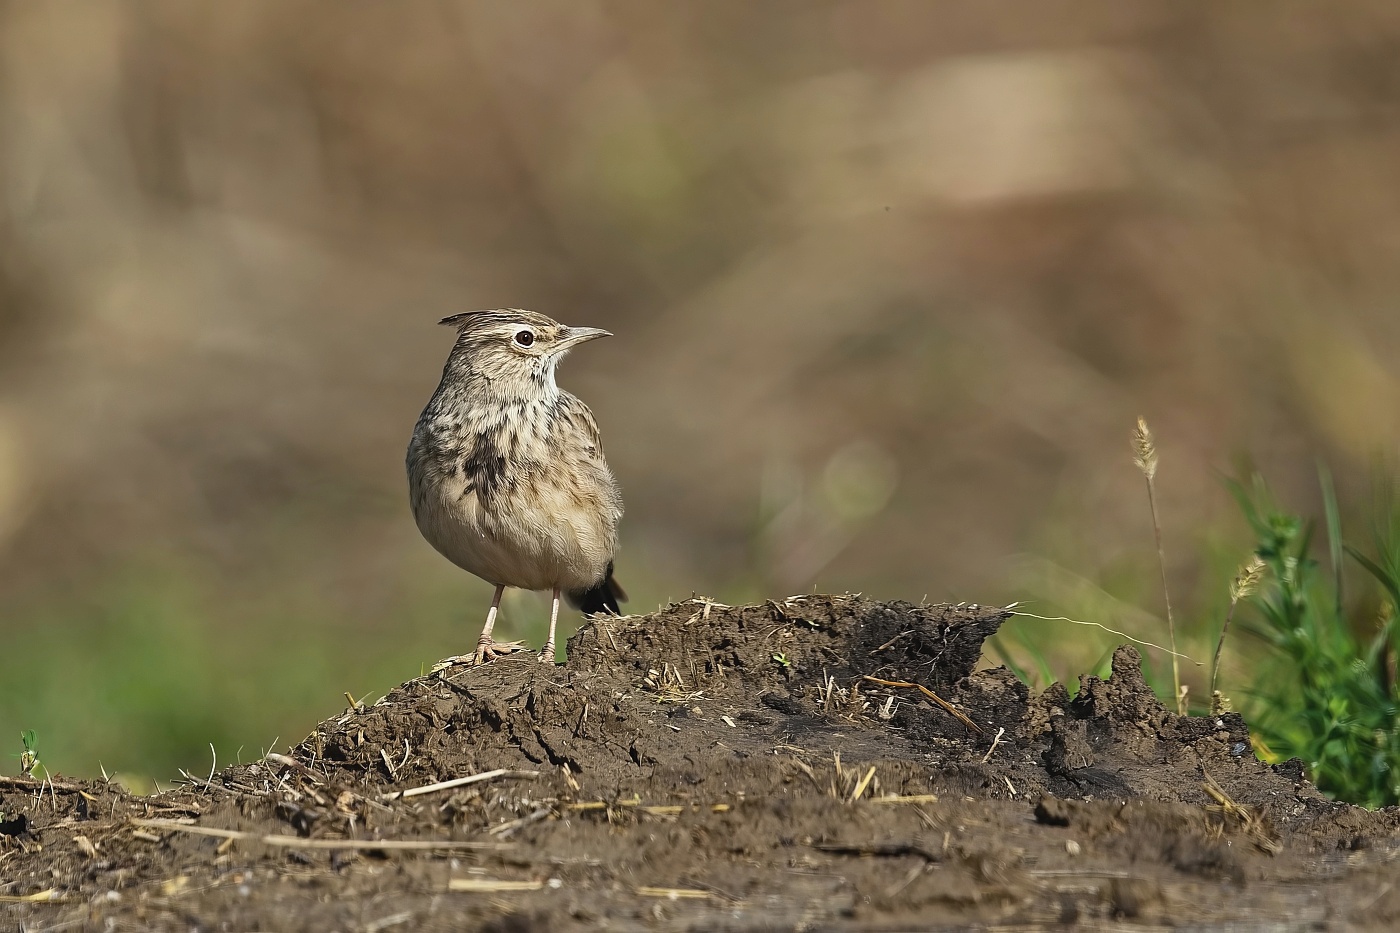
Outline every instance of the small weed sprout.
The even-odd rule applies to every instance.
[[[791,660],[784,653],[780,652],[772,654],[771,658],[782,667],[787,668],[791,666]]]
[[[19,756],[21,772],[31,778],[35,776],[34,772],[43,766],[37,754],[37,733],[33,730],[24,730],[20,733],[23,750]]]

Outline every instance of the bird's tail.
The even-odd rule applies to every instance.
[[[605,577],[596,585],[588,590],[576,591],[567,594],[570,604],[588,616],[605,612],[621,616],[619,604],[626,601],[627,595],[613,575],[613,566],[610,561]]]

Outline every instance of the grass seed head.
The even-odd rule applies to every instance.
[[[1158,461],[1153,437],[1144,419],[1139,417],[1133,435],[1132,443],[1135,463],[1147,479],[1151,480],[1155,476]]]
[[[1230,598],[1232,603],[1237,602],[1254,594],[1257,590],[1267,565],[1256,553],[1243,565],[1230,585]]]

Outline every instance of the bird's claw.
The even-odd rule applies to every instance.
[[[490,639],[479,642],[476,650],[469,662],[474,665],[481,665],[509,654],[525,650],[525,643],[521,641],[503,642],[497,642]]]
[[[520,641],[510,642],[479,642],[474,654],[449,657],[436,662],[429,672],[435,674],[455,666],[462,665],[470,667],[484,664],[509,654],[525,650],[525,643]]]

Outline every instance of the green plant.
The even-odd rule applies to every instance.
[[[1229,485],[1256,537],[1256,553],[1269,572],[1249,600],[1257,617],[1248,627],[1274,648],[1272,662],[1260,666],[1255,676],[1247,716],[1263,744],[1281,758],[1298,757],[1306,763],[1311,779],[1329,796],[1370,807],[1400,804],[1400,698],[1392,668],[1395,645],[1395,605],[1400,604],[1400,527],[1393,497],[1387,495],[1375,533],[1375,560],[1349,546],[1344,549],[1379,582],[1385,594],[1379,627],[1365,642],[1357,636],[1341,601],[1341,528],[1335,499],[1324,473],[1323,495],[1334,565],[1329,579],[1310,556],[1313,533],[1310,523],[1277,507],[1262,479],[1256,476],[1249,485],[1233,482]]]
[[[1046,653],[1026,636],[1023,630],[1009,621],[987,643],[988,648],[995,653],[1014,676],[1034,690],[1043,690],[1056,681]],[[1087,669],[1088,674],[1105,680],[1112,674],[1112,658],[1117,643],[1106,648]],[[1062,617],[1047,617],[1016,611],[1013,615],[1031,619],[1066,622],[1103,628],[1114,635],[1136,641],[1130,637],[1096,623],[1079,621]],[[1068,695],[1073,698],[1077,695],[1082,684],[1082,677],[1070,676],[1063,680]],[[1021,653],[1030,659],[1028,663],[1019,662],[1006,642],[1014,638]],[[1035,664],[1034,672],[1027,664]]]
[[[20,732],[23,750],[19,756],[21,770],[26,776],[33,777],[36,770],[42,767],[42,763],[39,758],[36,750],[37,740],[37,733],[33,730],[24,730]]]
[[[986,644],[1012,673],[1019,680],[1035,690],[1042,690],[1055,680],[1044,652],[1029,641],[1018,628],[1015,635],[1017,641],[1032,663],[1036,664],[1037,670],[1033,673],[1026,665],[1019,662],[1005,643],[1008,637],[1009,627],[1004,625]]]

